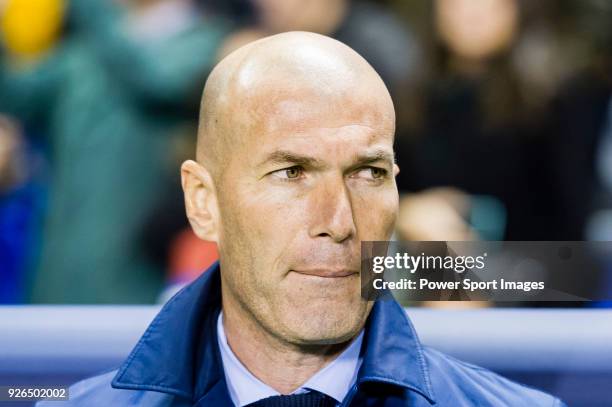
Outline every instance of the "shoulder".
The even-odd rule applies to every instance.
[[[441,405],[473,405],[474,401],[478,399],[478,405],[485,406],[506,406],[561,407],[566,406],[560,400],[542,391],[518,383],[505,378],[489,370],[459,360],[436,350],[423,346],[423,351],[430,375],[434,396]]]
[[[119,406],[140,406],[155,407],[168,406],[172,405],[174,397],[170,395],[156,392],[136,390],[116,389],[111,386],[111,382],[116,374],[116,370],[80,381],[69,387],[69,400],[64,402],[52,401],[42,401],[36,404],[36,407],[72,407],[83,406],[96,407]]]

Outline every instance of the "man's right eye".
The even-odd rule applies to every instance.
[[[303,175],[304,169],[300,166],[294,166],[275,171],[272,173],[274,176],[283,180],[292,180],[299,179]]]

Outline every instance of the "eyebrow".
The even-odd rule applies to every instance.
[[[372,151],[365,154],[358,155],[356,160],[358,164],[357,165],[371,164],[377,162],[383,161],[392,166],[395,162],[395,158],[393,153],[387,150],[381,149],[377,149]]]
[[[269,154],[259,165],[270,164],[287,164],[298,165],[306,167],[320,167],[324,166],[324,161],[313,157],[285,150],[278,150]],[[394,153],[384,149],[377,149],[363,154],[358,154],[355,159],[355,163],[350,167],[356,167],[373,163],[383,161],[392,166],[395,162]]]
[[[277,150],[268,155],[260,164],[261,165],[269,163],[276,164],[285,164],[289,163],[295,165],[300,165],[305,167],[309,167],[322,166],[323,162],[316,158],[308,156],[295,153],[290,151],[282,150]]]

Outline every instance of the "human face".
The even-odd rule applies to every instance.
[[[303,345],[339,343],[351,339],[363,326],[372,305],[360,297],[360,241],[388,240],[394,227],[398,206],[398,194],[394,178],[397,171],[393,157],[394,112],[388,93],[377,96],[366,89],[361,93],[323,96],[306,92],[295,95],[278,95],[272,100],[268,97],[248,114],[251,123],[236,143],[217,181],[218,204],[220,219],[218,240],[222,274],[224,305],[235,304],[268,332],[288,343]]]
[[[516,0],[437,0],[436,5],[436,23],[439,34],[451,51],[461,57],[469,59],[483,59],[495,54],[507,48],[516,35],[519,14],[518,9],[518,4]]]

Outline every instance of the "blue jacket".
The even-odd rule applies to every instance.
[[[79,382],[70,388],[70,402],[40,402],[38,407],[82,406],[86,407],[131,406],[161,407],[214,406],[231,406],[217,342],[216,323],[220,307],[220,277],[219,266],[215,265],[169,301],[152,322],[122,366],[117,370]],[[457,360],[420,344],[413,327],[401,306],[393,300],[380,300],[375,303],[367,323],[363,347],[363,363],[358,374],[358,380],[342,404],[347,406],[428,407],[494,406],[541,407],[565,406],[562,402],[547,394],[505,379],[490,371]]]

